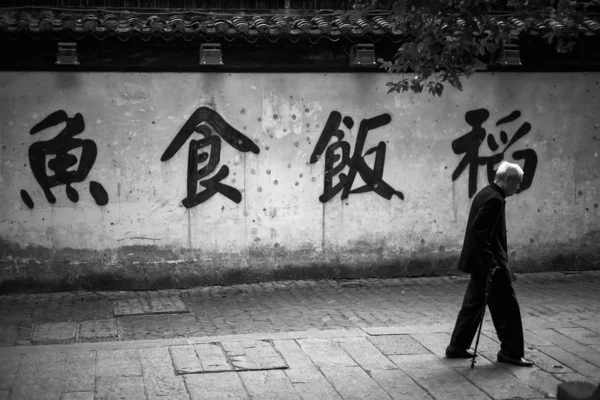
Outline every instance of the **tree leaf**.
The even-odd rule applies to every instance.
[[[469,77],[478,69],[484,69],[488,67],[477,58],[497,53],[502,44],[515,37],[543,35],[543,39],[549,43],[554,43],[557,52],[571,52],[579,39],[578,24],[582,24],[586,16],[585,11],[588,4],[600,5],[600,0],[588,0],[584,3],[571,0],[508,0],[503,3],[497,0],[388,0],[384,1],[368,0],[353,0],[353,9],[346,11],[353,21],[366,17],[367,12],[377,9],[392,9],[388,19],[394,24],[396,31],[401,30],[403,42],[391,60],[378,59],[379,67],[389,73],[412,73],[411,79],[403,79],[388,87],[389,91],[403,92],[410,90],[419,94],[426,85],[430,95],[441,95],[445,82],[462,91],[461,77]],[[514,23],[499,24],[500,20],[506,21],[515,18],[525,23],[516,27]],[[550,29],[537,27],[541,25],[548,27],[547,19],[553,19],[560,23]],[[490,10],[499,11],[501,6],[502,16],[492,15]],[[347,15],[336,11],[333,15]]]

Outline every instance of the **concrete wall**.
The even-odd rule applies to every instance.
[[[600,266],[599,154],[600,150],[600,73],[522,74],[478,74],[468,79],[462,92],[448,86],[440,98],[425,94],[387,94],[385,83],[394,77],[383,74],[244,74],[46,73],[0,72],[0,291],[78,288],[150,288],[294,278],[454,274],[472,194],[487,184],[487,169],[503,158],[523,165],[529,187],[507,201],[509,248],[513,268],[517,271],[594,268]],[[325,172],[327,163],[348,164],[340,172]],[[346,148],[348,157],[334,161]],[[200,156],[190,160],[190,147]]]

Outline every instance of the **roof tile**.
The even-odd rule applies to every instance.
[[[239,35],[252,39],[259,36],[265,36],[276,39],[281,36],[298,37],[302,36],[315,37],[327,37],[334,40],[343,35],[355,37],[388,35],[400,38],[403,33],[387,15],[376,14],[354,20],[344,16],[339,12],[319,13],[311,15],[273,14],[256,15],[191,11],[182,12],[178,10],[173,12],[151,13],[142,11],[132,12],[116,12],[112,10],[99,10],[95,12],[74,9],[66,10],[32,8],[15,10],[6,9],[0,10],[0,32],[21,34],[26,33],[74,33],[97,35],[115,34],[125,39],[132,35],[161,35],[165,38],[180,35],[189,38],[199,35],[233,37]],[[536,25],[516,18],[498,18],[494,21],[500,26],[521,27],[527,23],[532,30],[540,31],[560,29],[562,25],[557,21],[550,19]],[[592,19],[587,19],[577,27],[581,34],[588,36],[600,35],[600,23]],[[464,20],[457,20],[457,25],[448,28],[456,30],[464,26]]]

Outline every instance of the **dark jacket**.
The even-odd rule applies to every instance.
[[[505,210],[505,195],[501,188],[493,183],[484,188],[474,197],[468,219],[463,246],[458,265],[459,270],[470,273],[477,269],[483,269],[487,270],[493,266],[499,266],[508,276],[511,281],[515,279],[508,265],[506,229]]]

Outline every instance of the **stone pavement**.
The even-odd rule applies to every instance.
[[[600,382],[600,271],[589,272],[520,274],[515,285],[524,320],[527,356],[536,362],[534,368],[520,368],[494,362],[499,345],[488,314],[479,346],[480,356],[474,369],[469,368],[470,360],[447,360],[443,356],[467,283],[467,277],[370,279],[351,281],[297,281],[148,292],[83,292],[0,296],[0,399],[219,399],[229,398],[286,399],[539,399],[555,396],[559,382],[580,380]]]

